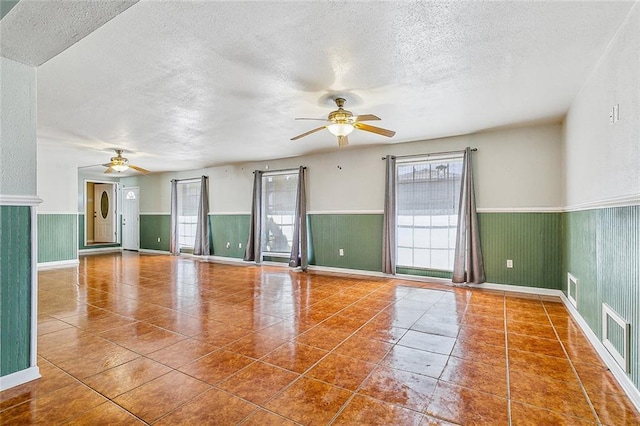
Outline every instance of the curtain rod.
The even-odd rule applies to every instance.
[[[172,179],[171,182],[175,182],[173,181],[179,182],[194,181],[198,181],[202,178],[201,177],[197,177],[195,178],[175,179]],[[207,178],[209,178],[209,176],[203,175],[201,175]]]
[[[443,155],[448,154],[452,154],[463,153],[466,151],[464,150],[461,150],[457,151],[452,151],[442,152],[423,154],[417,154],[401,156],[395,156],[391,155],[391,157],[398,158],[414,158],[425,157]],[[470,150],[473,152],[478,151],[477,147]],[[384,160],[388,157],[386,156],[380,159]]]
[[[267,170],[263,170],[265,171],[259,170],[262,171],[264,175],[264,173],[275,173],[290,172],[294,172],[299,171],[299,168],[289,168],[291,169],[287,169]],[[302,166],[303,169],[307,169],[307,167],[306,166]],[[251,173],[255,174],[255,170]]]

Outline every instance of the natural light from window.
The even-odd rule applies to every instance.
[[[262,187],[263,191],[262,246],[262,251],[271,255],[290,254],[293,237],[298,177],[297,172],[267,174],[263,175]]]
[[[197,215],[200,193],[200,180],[196,181],[182,181],[178,182],[177,187],[178,213],[178,241],[180,249],[193,249],[195,244],[195,240],[197,221]]]
[[[462,157],[440,157],[423,161],[397,164],[397,266],[402,267],[448,271],[452,271],[455,247],[462,168]]]

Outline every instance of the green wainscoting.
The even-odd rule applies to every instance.
[[[218,256],[237,258],[243,258],[248,238],[250,223],[250,215],[236,214],[231,215],[209,215],[209,220],[211,228],[211,240],[212,254]],[[227,241],[230,245],[227,249]]]
[[[601,301],[602,297],[598,294],[597,277],[597,243],[596,239],[597,217],[598,210],[590,210],[567,213],[563,213],[564,245],[562,290],[567,295],[567,273],[574,275],[579,281],[580,287],[577,291],[578,302],[582,316],[594,331],[600,329],[602,316]]]
[[[90,249],[107,248],[119,247],[122,245],[118,243],[110,244],[96,244],[88,246],[84,244],[85,236],[84,237],[85,227],[85,215],[79,212],[78,217],[78,246],[80,250]],[[122,224],[120,221],[120,235],[122,235]]]
[[[373,271],[382,271],[382,241],[383,215],[379,214],[312,214],[308,216],[309,227],[310,265]],[[340,247],[344,252],[344,256],[339,256]]]
[[[4,376],[30,367],[31,291],[31,216],[30,207],[18,206],[0,206],[0,376]]]
[[[562,249],[562,219],[560,213],[480,213],[478,216],[486,278],[486,282],[553,289],[561,289]],[[507,259],[513,260],[513,268],[506,268]]]
[[[38,214],[38,263],[61,261],[77,259],[78,242],[76,237],[78,222],[75,214]]]
[[[429,269],[416,268],[402,267],[396,267],[396,274],[402,274],[418,276],[437,278],[452,279],[453,273],[448,271],[437,270]]]
[[[163,251],[169,251],[170,227],[170,215],[152,215],[140,214],[140,248],[143,249]]]
[[[631,371],[629,376],[636,387],[640,389],[640,205],[627,207],[605,208],[585,211],[565,213],[563,222],[565,230],[564,261],[564,281],[563,288],[566,294],[566,273],[569,272],[579,280],[577,293],[578,299],[578,310],[595,334],[602,340],[602,303],[606,303],[631,325]],[[609,328],[614,334],[610,337],[615,346],[621,346],[619,341],[621,336],[615,329]]]

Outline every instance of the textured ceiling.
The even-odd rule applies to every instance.
[[[80,40],[137,2],[139,0],[114,0],[104,1],[70,0],[45,1],[39,0],[24,0],[20,1],[10,0],[9,4],[11,13],[2,19],[0,27],[0,48],[2,56],[27,65],[38,66],[55,56]]]
[[[315,122],[295,121],[295,117],[324,117],[334,108],[330,95],[345,94],[348,100],[346,108],[357,114],[374,113],[383,119],[375,124],[398,132],[392,139],[357,131],[350,136],[351,147],[402,142],[465,134],[492,128],[531,122],[560,120],[632,6],[631,2],[262,2],[139,1],[38,68],[38,143],[77,159],[79,165],[104,162],[111,156],[103,149],[117,146],[134,152],[128,156],[133,163],[154,171],[190,169],[217,164],[288,157],[338,148],[335,138],[325,130],[294,142],[289,138],[318,126]],[[10,53],[33,43],[28,33],[23,40],[12,40]],[[52,14],[61,29],[79,16]],[[4,21],[17,11],[23,0],[1,22],[4,37]]]

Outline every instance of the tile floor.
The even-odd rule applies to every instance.
[[[346,425],[391,424],[414,425],[478,424],[499,425],[638,425],[640,417],[558,299],[525,296],[390,279],[372,279],[293,272],[283,268],[221,265],[165,256],[127,253],[81,257],[80,267],[40,272],[38,350],[42,378],[0,393],[0,424],[105,424]]]

